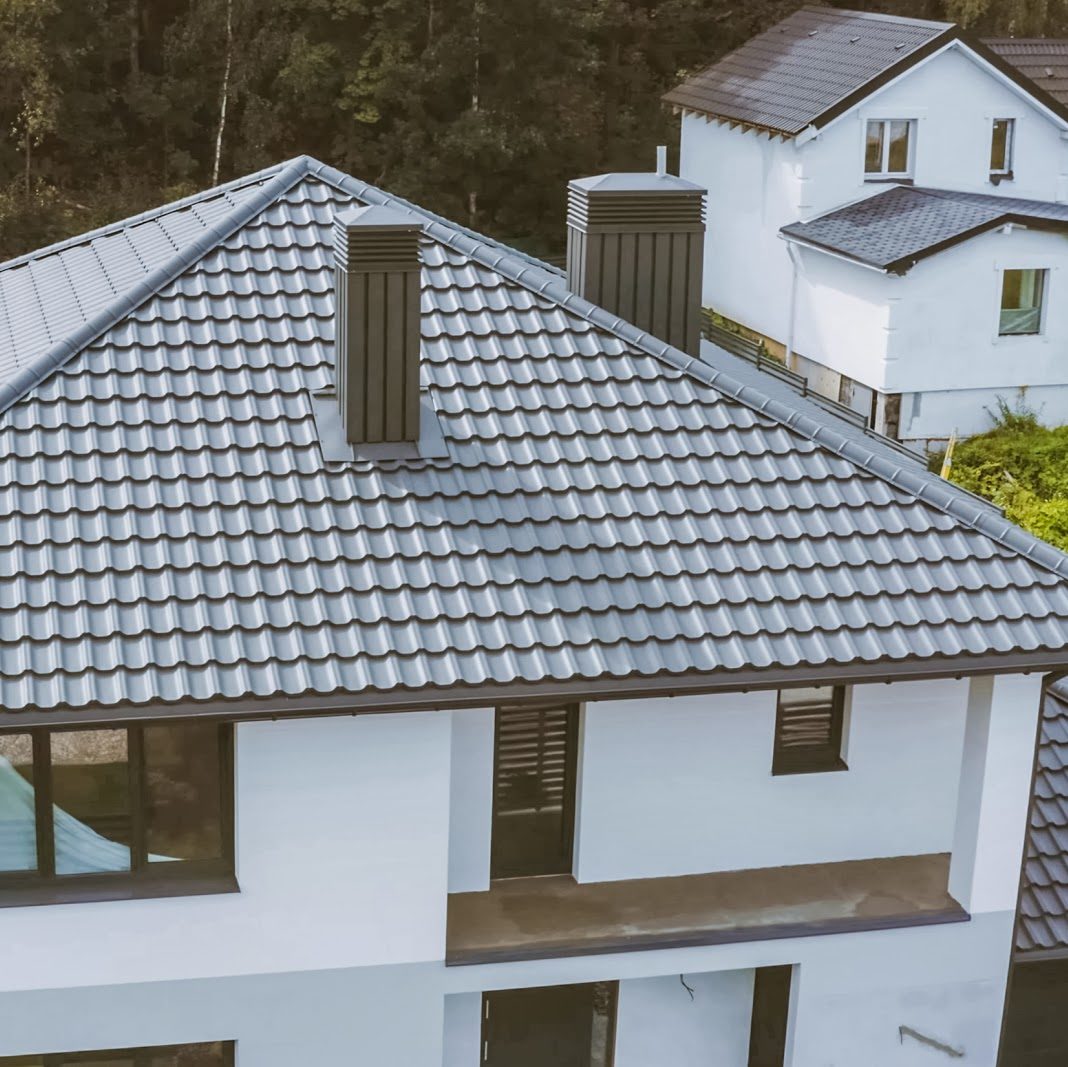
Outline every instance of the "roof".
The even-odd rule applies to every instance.
[[[920,260],[977,235],[1010,223],[1068,232],[1068,205],[998,196],[900,185],[894,185],[875,195],[830,212],[808,222],[795,222],[782,228],[783,236],[888,272],[904,273]]]
[[[1016,938],[1017,951],[1023,953],[1047,950],[1068,949],[1068,683],[1062,681],[1047,688],[1041,727],[1038,758]]]
[[[6,713],[202,708],[240,700],[262,711],[270,700],[337,700],[362,706],[432,706],[509,694],[632,691],[642,686],[733,685],[797,673],[940,671],[1068,662],[1068,558],[880,442],[729,356],[710,364],[693,359],[570,293],[557,273],[313,160],[302,158],[249,179],[259,190],[216,225],[211,248],[199,239],[177,251],[151,293],[138,283],[89,326],[80,327],[9,381],[0,428],[0,703]],[[324,462],[310,397],[332,381],[333,306],[331,223],[340,209],[380,203],[415,213],[423,223],[423,376],[449,453],[444,457],[341,464]]]
[[[954,24],[813,6],[806,6],[665,94],[664,101],[675,106],[791,136],[811,125],[820,127],[872,89],[957,36]]]
[[[988,39],[984,42],[991,50],[1027,77],[1062,105],[1068,105],[1068,39],[1043,39],[1005,38],[1001,39]]]

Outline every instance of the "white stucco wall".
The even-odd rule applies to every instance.
[[[495,713],[493,708],[452,711],[449,857],[448,891],[452,893],[479,891],[489,889],[490,856],[492,817],[492,777],[493,773]]]
[[[745,1066],[748,1056],[754,977],[753,970],[741,970],[623,980],[619,986],[614,1067],[643,1067],[668,1062],[673,1067]],[[692,999],[680,978],[693,990]]]
[[[4,946],[0,994],[13,990],[406,963],[444,957],[451,731],[448,714],[426,713],[239,724],[236,751],[237,870],[240,894],[0,909],[0,941]]]
[[[579,881],[601,881],[950,851],[952,845],[967,685],[948,680],[854,687],[845,754],[849,771],[772,777],[771,767],[776,697],[770,692],[590,704],[586,705],[575,873]]]

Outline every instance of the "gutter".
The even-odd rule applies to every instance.
[[[815,242],[809,241],[794,234],[780,231],[779,237],[792,245],[798,245],[818,251],[833,258],[885,275],[896,273],[888,267],[882,267],[858,258],[852,257]]]

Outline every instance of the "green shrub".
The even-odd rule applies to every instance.
[[[1034,412],[1024,409],[1011,409],[1000,400],[994,428],[986,433],[961,442],[955,448],[950,478],[959,485],[988,499],[1003,509],[1008,518],[1058,547],[1068,551],[1068,426],[1049,428],[1042,426]],[[943,453],[931,458],[932,469],[939,470],[943,460]]]

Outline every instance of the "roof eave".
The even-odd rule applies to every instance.
[[[73,724],[103,724],[184,719],[247,721],[288,718],[435,711],[539,703],[557,699],[572,702],[717,694],[721,693],[776,690],[790,686],[876,684],[1019,673],[1059,674],[1068,669],[1068,652],[1013,652],[946,657],[890,659],[858,664],[754,668],[717,672],[696,672],[611,678],[457,687],[306,695],[298,697],[282,695],[197,701],[130,703],[0,711],[0,731]]]

